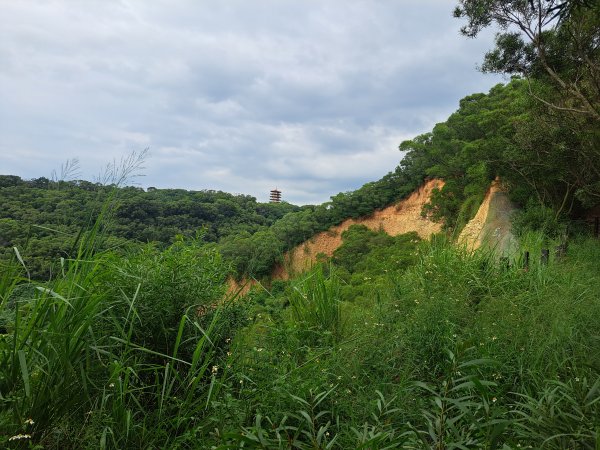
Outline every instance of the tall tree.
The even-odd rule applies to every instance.
[[[600,0],[460,0],[453,14],[468,21],[460,30],[465,36],[476,37],[485,27],[496,26],[500,31],[496,36],[496,47],[486,54],[482,67],[484,71],[505,73],[537,78],[556,88],[556,95],[551,95],[538,89],[531,89],[531,93],[539,100],[555,109],[583,115],[595,121],[600,121]]]

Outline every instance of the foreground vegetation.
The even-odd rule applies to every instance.
[[[18,253],[11,264],[3,267],[0,291],[2,306],[0,349],[0,444],[8,448],[355,448],[375,449],[392,448],[598,448],[600,423],[600,281],[596,263],[600,255],[600,242],[583,237],[573,240],[565,257],[546,266],[534,261],[526,271],[515,258],[508,266],[483,250],[470,255],[439,236],[428,243],[411,234],[394,238],[359,227],[349,229],[331,264],[318,267],[300,279],[255,290],[244,300],[222,300],[227,269],[217,252],[198,240],[180,240],[164,251],[150,246],[129,251],[89,253],[103,233],[95,226],[81,242],[77,258],[63,261],[61,274],[47,284],[27,281]],[[550,243],[540,233],[523,234],[522,246],[535,254]]]

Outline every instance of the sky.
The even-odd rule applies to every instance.
[[[27,179],[50,175],[74,157],[79,160],[77,178],[95,181],[107,164],[148,148],[143,167],[132,181],[143,187],[223,190],[255,196],[260,201],[268,201],[269,191],[277,186],[286,201],[297,204],[320,204],[339,192],[351,191],[394,170],[402,158],[397,145],[429,130],[458,108],[459,99],[476,92],[486,92],[503,78],[478,72],[477,66],[494,40],[490,33],[473,40],[459,35],[460,21],[452,17],[454,0],[0,0],[0,174],[13,174]]]

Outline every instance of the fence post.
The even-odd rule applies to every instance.
[[[557,246],[556,245],[555,252],[556,260],[559,261],[563,259],[566,254],[566,244],[561,244]]]
[[[544,265],[548,265],[549,259],[549,249],[542,249],[541,254],[541,264]]]
[[[529,259],[530,255],[529,251],[525,251],[524,256],[524,262],[523,267],[525,271],[528,271],[529,269]]]

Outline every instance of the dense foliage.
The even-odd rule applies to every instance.
[[[238,448],[242,443],[251,448],[527,448],[594,448],[598,440],[600,389],[600,354],[594,349],[600,311],[597,301],[596,265],[590,257],[599,251],[598,242],[582,241],[572,245],[568,259],[545,266],[536,261],[527,272],[514,260],[508,268],[484,251],[471,256],[451,247],[444,239],[418,243],[407,239],[404,249],[414,255],[412,262],[398,268],[395,256],[380,258],[379,282],[371,283],[369,268],[353,272],[371,291],[355,298],[325,284],[345,285],[335,265],[328,269],[331,277],[320,288],[313,283],[319,276],[319,268],[277,295],[284,301],[302,293],[307,304],[316,294],[331,289],[331,300],[341,298],[341,304],[325,303],[320,294],[314,302],[315,314],[325,304],[341,309],[342,336],[332,340],[322,329],[330,329],[330,314],[323,314],[324,321],[299,320],[295,311],[268,309],[269,295],[256,292],[253,302],[266,305],[255,324],[236,340],[233,383],[243,379],[243,403],[250,402],[258,412],[249,414],[244,433],[231,433],[228,448]],[[359,266],[382,248],[376,242],[360,250],[349,234],[339,254],[353,254]],[[531,233],[522,240],[523,247],[538,255],[542,236]],[[321,339],[315,340],[310,333],[319,328]]]
[[[268,449],[501,448],[594,449],[600,438],[600,354],[597,350],[600,318],[597,260],[600,256],[599,241],[582,238],[573,240],[566,255],[545,265],[534,259],[525,271],[517,259],[499,264],[490,252],[465,253],[441,237],[427,243],[410,234],[394,238],[359,227],[348,229],[332,263],[289,282],[255,289],[242,301],[218,303],[227,271],[213,248],[198,241],[181,240],[163,251],[150,247],[126,253],[90,253],[91,240],[51,283],[28,282],[18,258],[2,267],[0,279],[1,324],[0,351],[0,444],[7,448],[257,448]],[[520,248],[537,255],[548,237],[525,233]],[[93,238],[101,238],[101,226],[91,230]]]
[[[553,89],[555,95],[549,98],[532,92],[537,99],[557,110],[586,117],[598,124],[600,120],[600,53],[599,43],[600,33],[600,1],[594,0],[459,0],[454,16],[467,19],[467,23],[461,30],[464,35],[475,38],[483,28],[495,25],[502,31],[496,34],[496,47],[486,54],[482,68],[487,71],[515,74],[538,79]]]
[[[475,212],[491,180],[499,176],[508,188],[512,198],[521,206],[544,206],[553,209],[556,215],[574,218],[600,201],[600,134],[597,127],[587,129],[581,125],[581,117],[567,118],[533,99],[528,92],[530,82],[514,78],[508,85],[497,85],[487,94],[474,94],[461,100],[459,109],[445,122],[436,125],[432,131],[402,143],[400,148],[408,152],[403,163],[422,168],[427,175],[445,179],[446,185],[436,193],[425,211],[435,220],[443,220],[446,228],[460,230]]]
[[[516,186],[527,186],[538,203],[551,207],[559,214],[564,213],[571,214],[579,208],[598,204],[600,200],[599,132],[600,114],[600,2],[596,0],[459,0],[454,16],[467,19],[462,31],[466,36],[475,37],[483,28],[495,26],[499,29],[495,47],[485,55],[482,70],[520,76],[525,79],[529,102],[515,126],[514,135],[515,148],[507,155],[506,164],[518,174]]]
[[[288,203],[258,203],[255,198],[247,195],[233,195],[218,191],[189,191],[178,189],[144,189],[133,187],[117,188],[114,219],[110,221],[109,239],[103,244],[107,247],[122,245],[128,242],[152,242],[165,246],[173,243],[177,235],[194,237],[200,232],[205,241],[214,242],[228,235],[253,232],[270,225],[287,213],[300,209]],[[24,180],[16,176],[0,175],[0,257],[6,257],[16,245],[26,260],[32,276],[40,279],[46,277],[55,266],[48,263],[62,257],[71,257],[80,228],[94,222],[103,205],[114,192],[114,187],[85,181],[54,181],[44,178]]]
[[[249,195],[233,195],[216,191],[188,191],[177,189],[144,189],[133,187],[118,188],[117,202],[109,232],[103,244],[107,249],[132,243],[154,242],[164,246],[174,242],[177,235],[193,237],[200,233],[207,242],[220,242],[220,250],[239,276],[246,274],[258,277],[266,277],[284,252],[314,235],[350,217],[356,218],[388,205],[412,192],[422,182],[423,176],[397,169],[376,182],[367,183],[356,191],[338,194],[322,205],[298,207],[287,203],[259,203]],[[113,187],[85,181],[52,181],[45,178],[23,180],[16,176],[0,175],[0,258],[10,255],[13,246],[17,246],[28,263],[28,269],[34,278],[42,279],[58,268],[48,262],[71,256],[80,228],[94,221],[101,207],[112,191]]]

